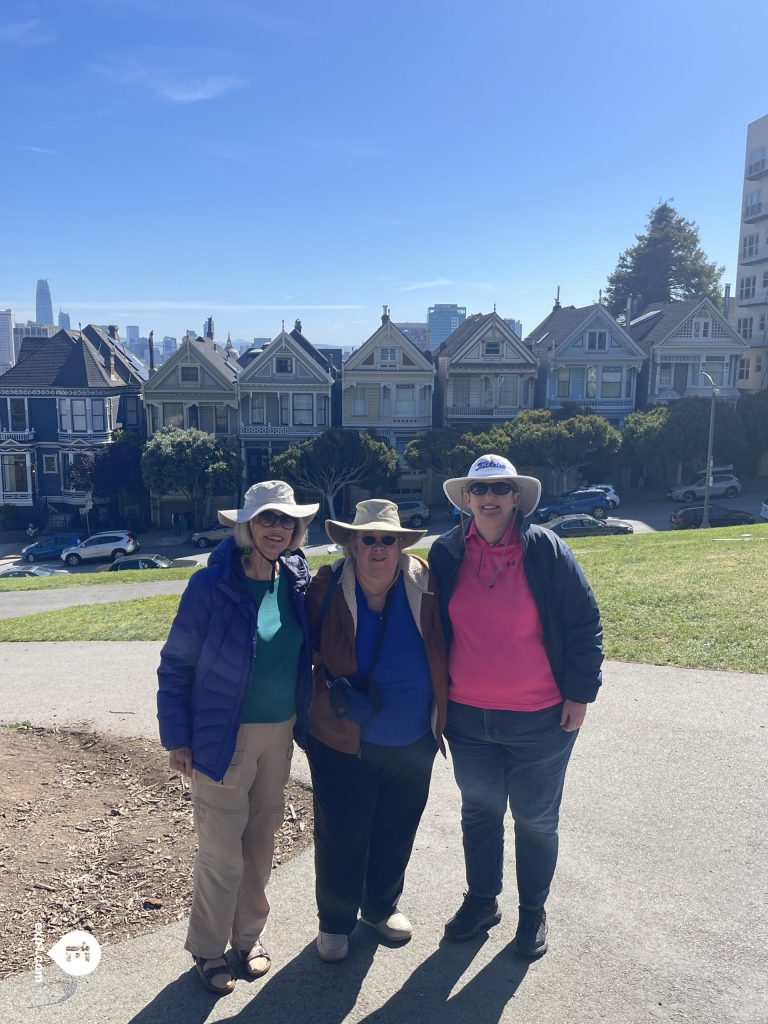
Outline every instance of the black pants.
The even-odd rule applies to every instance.
[[[311,771],[314,797],[316,890],[320,930],[337,934],[350,934],[356,924],[358,908],[367,920],[379,922],[394,912],[403,889],[404,877],[418,826],[428,798],[432,767],[437,747],[433,735],[428,733],[413,744],[397,747],[362,743],[360,756],[342,753],[308,736],[307,753]]]

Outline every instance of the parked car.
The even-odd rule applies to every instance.
[[[151,555],[127,556],[114,561],[108,568],[108,571],[133,570],[154,569],[169,568],[174,566],[173,560],[158,554]]]
[[[763,502],[760,514],[760,518],[765,521],[768,521],[768,496]]]
[[[60,556],[65,563],[71,566],[75,566],[86,560],[118,559],[128,554],[132,554],[140,549],[140,543],[130,532],[117,530],[98,533],[88,538],[75,546],[64,549]]]
[[[450,508],[450,512],[452,520],[458,522],[463,515],[469,515],[469,511],[462,511],[452,504],[451,504]]]
[[[709,494],[714,497],[734,498],[741,492],[742,486],[740,480],[731,473],[723,473],[713,472],[713,479]],[[702,474],[689,483],[670,487],[667,493],[669,499],[691,502],[698,498],[703,498],[705,494],[706,480],[706,474]]]
[[[617,519],[609,518],[603,520],[587,515],[569,515],[548,521],[544,525],[562,537],[599,536],[618,534],[633,534],[633,524]]]
[[[34,566],[30,567],[22,566],[11,566],[0,572],[0,579],[20,578],[31,577],[46,577],[54,575],[63,575],[67,574],[65,569],[52,569],[41,566]]]
[[[69,533],[55,533],[40,539],[22,549],[21,557],[30,563],[48,560],[59,559],[63,550],[81,543],[78,533]]]
[[[611,505],[606,495],[602,490],[594,489],[583,489],[573,491],[560,497],[546,500],[538,506],[533,515],[534,519],[538,522],[542,522],[570,514],[579,513],[587,513],[597,519],[604,519],[611,510]]]
[[[730,509],[714,504],[709,505],[709,522],[712,527],[722,527],[755,524],[755,518],[752,514],[744,510]],[[671,514],[670,525],[672,529],[687,529],[700,527],[703,519],[704,505],[681,507]]]
[[[613,485],[607,484],[589,484],[589,489],[593,489],[600,490],[604,492],[612,508],[618,507],[621,503],[620,498]]]
[[[216,545],[221,541],[233,535],[234,531],[232,526],[225,525],[216,523],[199,531],[192,532],[190,536],[190,541],[201,549]]]
[[[402,525],[417,529],[421,528],[430,518],[430,510],[422,500],[406,500],[397,503],[399,517]]]

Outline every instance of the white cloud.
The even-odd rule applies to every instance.
[[[173,103],[185,104],[215,99],[247,84],[247,79],[237,74],[225,74],[197,75],[187,72],[160,69],[156,66],[151,66],[133,58],[127,58],[107,64],[99,64],[92,66],[101,74],[115,81],[125,84],[133,84],[150,92],[160,99]]]
[[[24,21],[0,23],[0,41],[10,42],[20,46],[33,46],[47,44],[55,40],[56,35],[43,26],[41,19],[37,18],[32,18]]]
[[[402,287],[401,291],[407,292],[421,290],[425,290],[438,287],[447,286],[454,286],[456,282],[450,279],[444,278],[439,278],[427,281],[411,283]]]
[[[57,151],[44,147],[22,144],[17,144],[16,148],[20,150],[48,156],[57,157],[60,155]]]

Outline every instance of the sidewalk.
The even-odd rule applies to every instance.
[[[0,984],[0,1020],[22,1024],[198,1024],[208,1021],[269,1024],[464,1024],[468,1021],[513,1024],[764,1024],[768,1017],[764,951],[768,943],[766,834],[765,676],[608,663],[604,688],[577,743],[564,804],[560,866],[550,902],[551,951],[532,966],[517,960],[509,949],[516,917],[512,842],[507,847],[507,891],[502,895],[503,921],[484,940],[456,946],[440,945],[443,922],[459,905],[464,887],[457,796],[448,763],[436,764],[432,795],[417,841],[402,904],[415,926],[414,940],[400,949],[377,945],[363,925],[352,935],[350,960],[338,965],[321,964],[314,951],[315,919],[311,850],[276,870],[269,892],[273,908],[268,937],[274,968],[261,982],[239,982],[234,994],[216,1001],[201,989],[183,949],[184,922],[103,950],[103,960],[93,975],[75,982],[50,962],[39,985],[30,972]],[[136,735],[154,735],[152,675],[158,644],[107,645],[115,654],[106,668],[100,644],[3,645],[0,703],[4,720],[29,718],[38,723],[83,720]]]

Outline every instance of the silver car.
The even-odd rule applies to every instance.
[[[740,493],[742,488],[740,480],[731,473],[719,473],[715,471],[712,476],[712,483],[709,494],[713,497],[719,497],[734,498]],[[706,473],[689,483],[670,487],[667,493],[668,498],[679,501],[691,502],[698,498],[704,498],[706,483]]]
[[[140,547],[139,541],[128,531],[115,530],[117,531],[107,531],[93,535],[75,546],[63,549],[60,557],[67,565],[76,566],[87,560],[115,560],[138,551]]]

